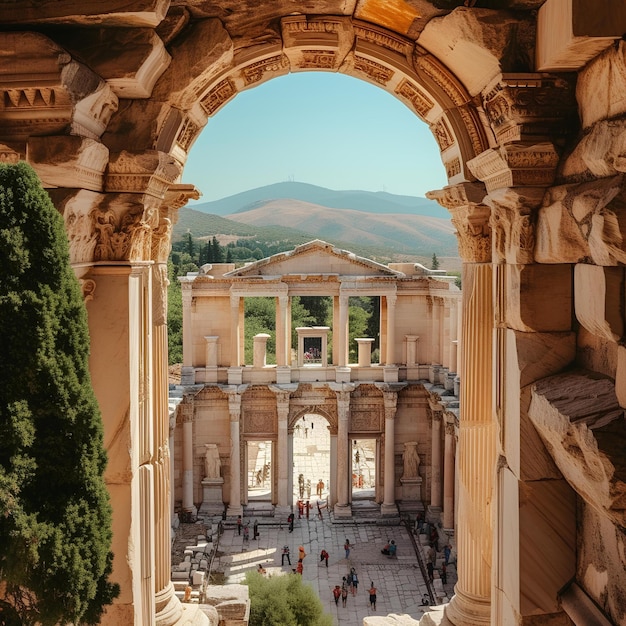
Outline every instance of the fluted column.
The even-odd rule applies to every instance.
[[[491,593],[492,541],[493,528],[492,507],[496,453],[495,424],[492,415],[492,339],[493,317],[492,288],[492,267],[489,263],[464,264],[463,273],[463,337],[464,341],[460,406],[459,453],[459,509],[462,513],[457,524],[457,547],[460,566],[454,597],[446,611],[448,618],[458,626],[487,626],[490,622]]]
[[[239,367],[241,362],[240,357],[240,296],[231,293],[230,299],[231,321],[231,354],[230,363],[231,367]]]
[[[346,367],[347,363],[348,347],[348,340],[349,334],[348,330],[349,312],[349,297],[346,295],[340,295],[339,300],[339,336],[337,348],[338,352],[338,356],[337,363],[339,367]]]
[[[385,426],[384,465],[383,503],[381,507],[381,513],[383,516],[388,515],[397,515],[398,511],[395,501],[395,418],[397,406],[397,392],[383,392],[384,402]]]
[[[288,365],[287,323],[288,296],[280,296],[276,298],[276,363],[279,368]]]
[[[195,384],[195,379],[193,356],[193,335],[192,312],[193,297],[192,296],[193,283],[185,278],[181,278],[181,289],[183,313],[182,344],[183,342],[183,360],[181,373],[182,377],[181,384]]]
[[[460,254],[463,259],[461,335],[462,339],[459,436],[457,452],[457,503],[460,514],[457,521],[458,578],[454,596],[444,611],[446,616],[455,626],[486,626],[490,624],[491,602],[491,578],[493,531],[492,508],[496,452],[495,425],[492,412],[492,352],[493,314],[490,209],[483,203],[486,193],[483,183],[463,183],[426,194],[428,198],[436,200],[451,212],[453,224],[457,232]]]
[[[229,405],[231,445],[230,446],[230,498],[227,513],[228,516],[234,516],[241,515],[243,511],[241,503],[241,465],[240,442],[240,425],[241,403],[241,395],[237,393],[229,393],[228,398]]]
[[[387,306],[387,330],[386,334],[387,340],[386,346],[385,365],[395,365],[395,307],[397,299],[397,294],[394,293],[385,295]]]
[[[433,516],[438,518],[441,512],[442,500],[441,467],[441,440],[442,408],[438,403],[431,401],[429,411],[431,415],[431,496],[429,511]]]
[[[351,507],[349,501],[349,488],[351,484],[351,479],[349,461],[349,429],[350,391],[337,391],[338,432],[337,433],[337,502],[334,508],[335,516],[340,517],[351,517]]]
[[[289,457],[288,424],[290,393],[287,391],[271,388],[276,393],[278,424],[277,447],[276,453],[277,465],[277,513],[281,512],[285,512],[290,508],[289,487]]]
[[[444,473],[443,514],[442,521],[444,529],[451,530],[454,528],[454,495],[455,473],[455,427],[453,422],[446,421],[445,428],[444,451]]]
[[[181,409],[183,413],[183,475],[182,480],[183,486],[182,503],[183,511],[195,513],[196,511],[193,500],[193,482],[194,478],[193,469],[193,414],[194,410],[192,404],[181,405]]]

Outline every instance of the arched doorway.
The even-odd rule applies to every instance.
[[[330,487],[331,440],[327,418],[315,413],[305,413],[296,423],[293,430],[292,445],[293,489],[293,500],[298,511],[307,515],[307,503],[310,515],[318,515],[319,510],[323,511],[328,509]]]

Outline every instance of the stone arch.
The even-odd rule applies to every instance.
[[[288,428],[290,432],[293,430],[297,422],[306,414],[316,414],[326,419],[329,425],[329,430],[332,434],[336,434],[337,430],[337,417],[336,413],[321,405],[311,405],[304,407],[294,407],[290,412],[288,420]]]
[[[301,71],[332,71],[361,79],[385,90],[412,110],[418,118],[428,125],[439,147],[442,160],[450,184],[476,180],[465,164],[489,147],[488,131],[484,127],[484,112],[453,73],[433,55],[409,39],[380,26],[346,17],[329,15],[309,17],[298,15],[283,17],[280,21],[280,31],[275,41],[232,52],[206,67],[185,86],[177,97],[177,105],[159,117],[159,124],[155,131],[154,148],[179,157],[186,155],[208,120],[239,93],[279,76]],[[225,33],[212,31],[225,46]]]

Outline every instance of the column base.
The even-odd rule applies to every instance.
[[[352,517],[352,510],[350,504],[342,505],[336,504],[334,508],[334,514],[335,518],[341,518],[343,519]]]
[[[166,587],[156,594],[155,599],[156,613],[155,622],[157,626],[173,626],[179,622],[183,614],[183,607],[181,603],[174,593],[174,587],[171,580]]]
[[[426,513],[425,520],[431,524],[439,522],[441,517],[442,509],[440,506],[428,506]]]
[[[292,507],[291,507],[287,505],[275,505],[273,514],[274,514],[275,519],[277,517],[284,517],[286,518],[292,511]]]
[[[455,588],[455,594],[445,609],[445,614],[448,620],[456,626],[490,626],[491,608],[490,600],[482,597],[469,595],[459,591],[458,584]]]
[[[243,507],[240,505],[236,506],[232,506],[232,508],[229,504],[226,511],[226,516],[229,517],[236,517],[239,515],[243,516]]]
[[[387,504],[383,503],[380,510],[382,517],[394,517],[399,515],[398,508],[395,503],[391,504]]]

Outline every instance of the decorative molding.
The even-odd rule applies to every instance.
[[[369,23],[365,22],[353,21],[354,32],[357,38],[393,52],[397,53],[409,61],[413,53],[414,47],[413,42],[400,36],[395,33],[388,31]]]
[[[541,143],[528,146],[526,145],[512,144],[502,147],[498,150],[489,149],[467,162],[468,169],[479,179],[484,182],[488,192],[507,187],[546,187],[551,185],[554,180],[559,159],[559,155],[552,143]]]
[[[355,70],[360,72],[372,81],[382,85],[387,85],[396,73],[393,70],[383,65],[368,58],[354,54],[354,66]]]
[[[577,111],[574,85],[564,78],[539,74],[504,74],[501,80],[483,93],[483,101],[485,112],[500,145],[518,141],[545,141],[571,133],[572,124],[576,122]]]
[[[433,135],[439,146],[441,152],[443,152],[455,143],[455,139],[451,130],[450,129],[445,117],[441,117],[431,128],[433,132]]]
[[[95,293],[96,287],[96,281],[92,279],[79,279],[79,282],[81,289],[84,303],[86,303],[93,299]]]
[[[230,78],[226,78],[213,87],[205,96],[201,98],[199,103],[208,116],[212,116],[214,114],[225,104],[237,94],[237,89],[234,83]]]
[[[266,74],[270,74],[287,71],[289,67],[289,62],[287,56],[281,53],[251,64],[244,67],[241,71],[245,85],[249,86],[262,80]]]
[[[163,200],[169,187],[179,179],[182,172],[182,166],[171,155],[155,150],[150,150],[136,153],[124,151],[112,155],[105,179],[105,191],[121,193],[126,192],[135,194],[143,193]]]
[[[299,69],[334,69],[337,61],[337,51],[321,49],[301,50],[301,59],[298,65]]]
[[[394,91],[396,95],[408,101],[417,114],[423,119],[427,116],[428,112],[434,107],[435,103],[427,96],[412,82],[405,78],[399,84]]]
[[[426,196],[430,199],[435,200],[442,206],[450,211],[458,240],[460,257],[467,262],[489,262],[491,258],[491,227],[489,221],[491,210],[483,201],[486,195],[485,186],[481,183],[462,183],[458,185],[446,187],[441,190],[428,192]]]
[[[76,103],[71,126],[71,134],[94,139],[99,139],[105,131],[112,116],[118,110],[119,102],[118,97],[107,83],[102,82],[99,88],[91,94]]]

